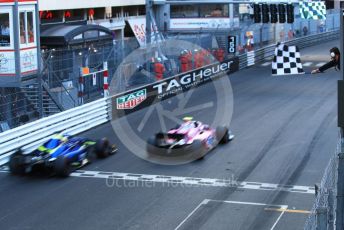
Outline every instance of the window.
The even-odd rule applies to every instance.
[[[105,8],[96,8],[92,9],[94,10],[94,20],[104,19],[105,17]]]
[[[64,11],[62,10],[57,10],[53,11],[41,11],[39,12],[41,23],[41,24],[56,23],[63,22],[63,17]]]
[[[35,43],[35,31],[34,16],[32,11],[21,11],[19,15],[20,35],[20,44],[26,44]]]
[[[27,42],[26,29],[25,16],[25,12],[21,12],[19,17],[20,17],[20,44],[26,44]]]
[[[170,8],[171,14],[171,18],[198,18],[199,16],[199,10],[198,6],[194,5],[171,5],[171,10]]]
[[[145,15],[146,13],[146,9],[144,5],[140,5],[142,6],[138,6],[138,15]]]
[[[77,21],[84,20],[85,12],[83,9],[76,9],[72,10],[65,10],[64,13],[65,21]]]
[[[10,17],[9,13],[0,13],[0,46],[3,47],[9,47],[11,43],[10,28]]]
[[[334,9],[334,1],[327,1],[325,2],[326,6],[326,9]],[[340,3],[341,5],[341,2]]]
[[[27,24],[28,38],[28,42],[30,43],[34,43],[35,41],[34,31],[33,26],[34,21],[33,18],[33,12],[27,12]]]
[[[229,15],[228,4],[224,5],[218,4],[219,5],[211,4],[208,4],[204,5],[200,5],[200,17],[228,17]]]
[[[78,40],[83,38],[83,35],[81,34],[75,36],[74,35],[73,40]]]
[[[121,8],[119,7],[112,7],[112,17],[115,18],[116,17],[117,18],[121,17]]]
[[[171,18],[195,18],[214,17],[229,17],[229,9],[228,4],[202,4],[198,5],[171,5]]]
[[[137,16],[137,7],[135,6],[127,6],[123,7],[124,16],[126,17],[131,16]]]
[[[244,16],[249,17],[249,16],[253,9],[249,4],[232,4],[233,6],[233,15],[236,19],[236,17],[240,17],[241,15],[241,20],[243,20]],[[241,13],[243,12],[248,12],[246,13]]]
[[[96,30],[92,30],[84,32],[84,39],[89,39],[98,38],[99,34],[100,33]]]

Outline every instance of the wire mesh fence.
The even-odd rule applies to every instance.
[[[42,60],[41,71],[43,89],[41,96],[38,89],[39,83],[37,79],[24,82],[21,87],[14,88],[4,87],[0,88],[0,132],[16,127],[24,123],[65,110],[78,106],[80,70],[83,67],[87,67],[90,73],[98,72],[95,76],[95,81],[92,75],[85,76],[84,101],[86,103],[100,98],[104,96],[103,85],[104,84],[103,73],[98,71],[103,70],[105,61],[109,72],[109,81],[122,59],[131,52],[139,47],[135,38],[131,38],[118,41],[98,42],[91,44],[86,44],[61,49],[55,48],[45,49],[41,50],[41,56]],[[12,61],[7,59],[5,63],[2,57],[0,64],[1,72],[6,64]],[[41,115],[39,112],[39,97],[41,97],[43,110]]]
[[[36,119],[40,116],[37,112],[37,108],[32,104],[28,102],[28,101],[21,91],[17,88],[0,88],[0,130],[2,131],[24,124],[28,122],[32,119]]]
[[[338,170],[339,157],[338,156],[341,150],[341,137],[339,139],[335,153],[331,158],[326,168],[320,183],[319,185],[316,185],[316,195],[315,200],[309,215],[306,221],[304,228],[306,230],[330,230],[335,229],[336,216],[337,204],[336,200],[337,194]]]
[[[108,66],[108,82],[110,82],[121,64],[120,73],[128,72],[128,69],[132,69],[131,73],[135,74],[139,67],[143,66],[145,77],[132,77],[116,79],[119,87],[113,91],[120,92],[144,84],[156,81],[154,70],[154,61],[152,57],[156,58],[167,51],[165,46],[161,44],[159,56],[152,53],[146,55],[142,63],[126,63],[122,61],[132,52],[140,47],[135,37],[120,40],[87,44],[60,49],[54,48],[42,50],[42,61],[41,72],[45,87],[45,93],[51,98],[43,100],[48,112],[38,115],[49,116],[54,110],[48,106],[54,104],[63,109],[68,109],[79,105],[80,89],[80,68],[88,67],[90,73],[98,72],[95,76],[91,75],[85,76],[85,85],[83,95],[84,103],[89,102],[100,98],[104,96],[103,87],[104,81],[103,76],[99,71],[103,69],[104,61]],[[252,50],[256,50],[279,41],[287,41],[327,31],[338,30],[339,26],[338,18],[339,10],[332,10],[327,12],[327,19],[322,21],[313,21],[296,18],[294,24],[254,24],[250,16],[240,21],[240,27],[234,27],[229,30],[223,30],[219,28],[213,31],[207,31],[201,30],[195,33],[173,32],[164,33],[163,37],[167,40],[175,39],[185,41],[207,50],[212,54],[213,58],[217,59],[215,53],[217,49],[221,49],[226,57],[244,54]],[[28,87],[37,88],[33,83],[25,88],[26,89],[2,88],[2,98],[1,102],[0,121],[11,128],[20,125],[28,116],[30,120],[38,118],[37,114],[38,96],[35,90],[28,91]],[[168,77],[181,72],[182,68],[179,55],[170,56],[165,55],[169,61],[162,58],[166,70],[162,77]],[[228,53],[228,35],[236,36],[237,40],[236,53]],[[180,47],[179,53],[183,51],[186,47]],[[5,64],[1,58],[0,67]],[[194,52],[193,47],[187,52]]]

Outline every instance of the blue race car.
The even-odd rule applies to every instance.
[[[98,158],[104,158],[115,153],[118,148],[114,145],[110,145],[109,141],[105,138],[95,142],[82,137],[75,137],[64,134],[57,134],[52,136],[49,140],[30,153],[24,155],[21,149],[17,150],[14,154],[11,155],[9,162],[9,166],[11,173],[18,175],[22,175],[38,169],[42,169],[54,172],[56,175],[66,177],[74,170],[83,166],[89,163],[89,157],[92,152],[96,154]]]

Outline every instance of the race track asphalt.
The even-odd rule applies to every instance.
[[[118,145],[119,152],[107,159],[95,161],[70,177],[64,179],[52,177],[34,176],[17,177],[5,172],[0,173],[0,229],[12,230],[67,229],[78,229],[82,230],[95,229],[107,230],[120,229],[245,229],[270,229],[293,230],[302,229],[305,221],[314,201],[314,195],[310,191],[315,183],[319,183],[325,168],[336,147],[337,135],[337,81],[341,76],[334,70],[329,70],[325,73],[316,75],[271,76],[271,66],[258,64],[229,76],[233,93],[233,117],[229,114],[220,114],[221,119],[230,124],[231,129],[236,136],[230,144],[220,146],[206,156],[203,160],[181,165],[167,165],[155,164],[140,158],[131,152],[131,146],[145,140],[154,133],[160,130],[163,122],[168,128],[175,124],[170,115],[178,111],[177,120],[186,115],[192,115],[195,119],[211,123],[225,105],[222,100],[223,93],[213,84],[207,84],[193,90],[189,98],[181,96],[164,101],[157,106],[160,114],[155,111],[145,120],[149,108],[131,114],[127,117],[113,122],[130,124],[125,128],[134,130],[138,136],[131,136],[123,144],[117,132],[127,133],[125,129],[114,131],[110,123],[99,126],[82,135],[95,139],[105,136]],[[301,57],[305,57],[304,62],[312,62],[305,67],[307,72],[320,62],[326,62],[328,51],[337,42],[331,42],[301,50]],[[244,182],[246,186],[222,186],[212,183],[213,179],[230,181],[234,184]],[[298,185],[300,190],[266,188],[267,184],[286,188]],[[193,185],[187,180],[200,180],[207,181],[201,185]],[[171,178],[168,183],[162,183],[158,178]],[[296,212],[281,211],[283,208],[287,210],[300,210]],[[141,124],[142,131],[136,131]]]

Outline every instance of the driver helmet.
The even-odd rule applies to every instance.
[[[139,71],[143,70],[143,66],[142,65],[138,65],[137,68],[138,72]]]
[[[332,59],[333,58],[337,55],[340,55],[340,52],[338,48],[336,47],[334,47],[330,49],[330,54]]]
[[[193,120],[193,117],[189,116],[185,117],[183,119],[184,122],[188,122]]]

